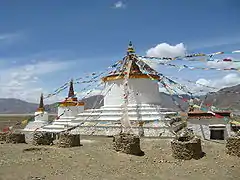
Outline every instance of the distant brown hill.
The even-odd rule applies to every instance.
[[[209,93],[207,94],[206,103],[209,103],[214,102],[214,106],[221,108],[225,108],[233,110],[240,110],[240,84],[235,86],[224,88],[218,91],[213,93]]]
[[[212,104],[212,102],[214,102],[214,106],[221,108],[226,108],[237,111],[240,110],[240,93],[236,93],[236,92],[240,92],[240,85],[224,88],[216,92],[212,93],[208,93],[206,99],[204,103],[207,104]],[[3,114],[20,114],[31,113],[35,112],[35,111],[38,106],[37,104],[31,103],[17,99],[12,99],[0,98],[0,113]],[[189,105],[177,96],[171,96],[167,94],[160,92],[161,100],[161,105],[166,108],[170,108],[176,110],[181,110],[175,104],[173,100],[174,99],[181,106],[182,110],[186,110],[188,106]],[[88,98],[82,99],[85,103],[85,107],[86,109],[93,108],[98,108],[102,106],[103,104],[103,96],[99,95],[95,95],[97,96],[92,96]],[[56,103],[53,104],[47,105],[46,106],[46,110],[51,113],[56,113],[57,111]],[[189,95],[182,95],[184,98],[189,99]],[[197,98],[204,99],[206,96],[201,96]],[[95,106],[93,105],[96,104]]]
[[[17,99],[11,98],[0,98],[0,114],[29,114],[35,112],[39,104],[31,103]],[[100,100],[103,99],[103,96],[99,95],[95,96],[93,96],[86,98],[82,99],[85,103],[85,107],[86,109],[93,108],[98,108],[102,106],[103,105],[103,101]],[[57,111],[57,103],[52,103],[54,104],[45,105],[46,110],[50,113],[56,113]]]

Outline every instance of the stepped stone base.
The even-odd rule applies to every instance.
[[[121,127],[113,126],[101,126],[103,127],[97,126],[93,127],[89,126],[81,126],[71,131],[72,134],[90,135],[93,136],[113,136],[120,133],[121,131]],[[163,127],[143,127],[141,130],[144,135],[144,137],[153,137],[170,138],[174,137],[173,133],[166,127],[167,128]],[[139,134],[139,127],[132,127],[134,134]]]
[[[32,144],[35,145],[52,145],[53,143],[53,139],[51,133],[41,132],[35,132],[33,135],[33,139]]]
[[[115,151],[122,152],[128,154],[136,155],[140,156],[144,155],[144,153],[140,148],[140,139],[137,135],[131,134],[121,133],[123,134],[115,135],[113,138],[113,147]]]
[[[58,141],[57,143],[58,147],[65,148],[80,146],[81,146],[80,141],[80,135],[74,134],[65,133],[61,133],[60,132]]]
[[[235,136],[237,137],[230,137],[227,139],[226,148],[226,153],[233,156],[237,156],[240,157],[240,136]]]
[[[26,143],[25,140],[25,134],[19,133],[9,133],[8,135],[7,133],[6,139],[6,143],[14,143],[12,144],[19,143]]]
[[[120,133],[120,121],[123,116],[123,110],[121,105],[107,105],[97,109],[91,109],[85,110],[77,115],[76,117],[61,118],[54,121],[50,124],[41,128],[40,127],[40,131],[53,132],[60,132],[72,127],[76,126],[81,124],[80,128],[74,129],[71,133],[75,134],[108,136],[112,136],[116,134]],[[148,137],[157,137],[161,136],[168,137],[172,137],[172,135],[169,136],[168,128],[166,126],[170,120],[170,118],[165,118],[165,116],[174,115],[177,113],[163,107],[162,109],[160,105],[148,104],[128,104],[128,116],[133,128],[138,132],[133,133],[138,134]],[[139,129],[139,122],[145,122],[142,126],[144,128]]]
[[[188,139],[188,137],[182,137],[179,139],[175,139],[171,141],[172,155],[175,159],[189,160],[192,159],[200,159],[203,155],[201,144],[201,139],[200,139],[196,137],[192,138],[193,139]]]

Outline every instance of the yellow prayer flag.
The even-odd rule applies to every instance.
[[[236,121],[231,121],[231,124],[240,125],[240,122]]]
[[[199,108],[201,107],[197,105],[193,105],[194,108]]]
[[[24,125],[28,123],[28,119],[24,120],[21,122],[23,126]]]

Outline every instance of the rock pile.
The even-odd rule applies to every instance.
[[[229,137],[227,140],[226,147],[226,153],[233,156],[237,156],[240,157],[240,130],[237,134],[236,132],[236,136]]]
[[[80,141],[80,135],[76,134],[62,133],[60,133],[59,138],[57,143],[58,147],[65,148],[73,147],[77,146],[81,146]]]
[[[6,139],[7,133],[5,132],[0,132],[0,141],[6,141]]]
[[[140,139],[137,135],[124,133],[120,133],[122,134],[115,135],[113,138],[113,147],[115,151],[122,152],[128,154],[136,155],[140,156],[144,155],[144,152],[141,150],[140,145]]]
[[[172,156],[176,159],[190,160],[191,159],[200,159],[203,155],[201,144],[201,139],[194,136],[192,132],[188,131],[184,131],[183,134],[182,134],[176,138],[177,139],[172,140],[171,144],[172,152]]]
[[[33,145],[52,145],[53,143],[53,139],[51,135],[51,133],[45,132],[35,132],[33,135],[33,139],[32,141]]]
[[[25,134],[21,133],[13,132],[15,133],[11,133],[7,134],[6,139],[6,143],[14,143],[12,144],[19,143],[26,143],[25,140]]]

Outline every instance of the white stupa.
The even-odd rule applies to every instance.
[[[84,111],[84,102],[78,101],[77,97],[75,97],[74,89],[73,84],[73,79],[72,81],[71,79],[69,88],[68,97],[63,101],[58,103],[58,115],[56,119],[50,124],[40,129],[40,131],[57,132],[58,132],[64,129],[68,128],[71,121],[73,119],[80,113]]]
[[[162,108],[158,82],[160,78],[159,75],[143,73],[138,66],[134,48],[130,42],[127,52],[127,55],[122,63],[122,66],[114,73],[102,78],[102,81],[105,82],[104,97],[104,105],[99,109],[92,109],[84,110],[84,104],[81,105],[79,110],[79,104],[75,107],[73,106],[79,103],[70,100],[72,108],[77,108],[74,110],[69,112],[59,119],[54,121],[52,124],[42,128],[42,131],[57,132],[71,128],[71,133],[86,135],[97,135],[112,136],[122,131],[120,122],[123,116],[123,109],[127,107],[123,107],[125,94],[124,87],[124,73],[129,63],[129,59],[131,59],[131,64],[128,81],[128,86],[129,90],[127,110],[129,119],[134,133],[150,137],[172,137],[171,128],[169,123],[170,119],[164,116],[177,113],[166,108]],[[68,105],[64,102],[59,108],[59,115],[67,109],[62,107],[69,107],[69,102]]]
[[[86,135],[100,135],[111,136],[121,132],[121,125],[120,121],[123,116],[124,92],[124,74],[130,58],[132,60],[132,64],[131,64],[128,82],[128,86],[129,90],[127,110],[128,114],[128,118],[131,122],[133,131],[137,134],[141,134],[145,136],[153,136],[172,137],[173,135],[170,131],[169,118],[165,118],[166,115],[174,114],[177,113],[165,108],[162,108],[160,104],[161,102],[158,81],[160,77],[154,74],[147,74],[142,72],[137,64],[137,61],[134,49],[130,42],[127,52],[127,55],[120,69],[114,73],[102,78],[105,83],[104,98],[104,106],[99,109],[90,109],[78,114],[76,118],[71,121],[71,126],[77,126],[81,122],[81,126],[72,130],[72,133],[78,133]]]
[[[39,106],[37,110],[34,114],[34,121],[29,121],[27,125],[26,126],[23,131],[34,131],[39,128],[49,123],[48,116],[48,112],[45,111],[44,107],[43,98],[43,94],[41,94],[40,99],[40,101]]]

